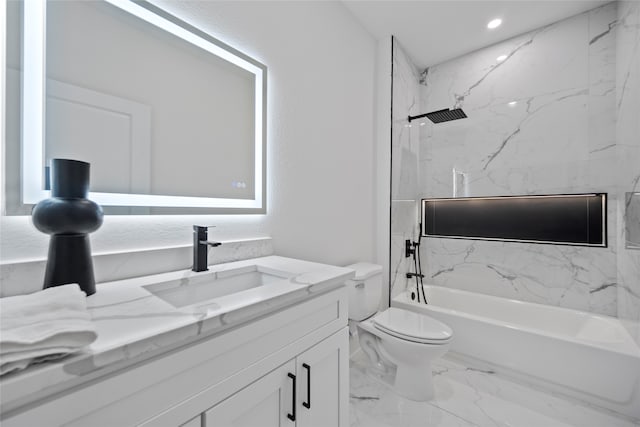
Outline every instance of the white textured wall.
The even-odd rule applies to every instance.
[[[93,251],[99,253],[187,244],[191,241],[191,224],[198,223],[219,225],[210,235],[216,240],[272,235],[276,254],[340,265],[362,260],[372,261],[374,257],[374,167],[374,89],[376,46],[374,39],[359,26],[340,2],[197,2],[156,1],[158,5],[262,62],[268,66],[268,199],[267,216],[108,216],[100,230],[91,235]],[[28,217],[1,217],[0,259],[3,263],[45,257],[48,237],[35,230]]]

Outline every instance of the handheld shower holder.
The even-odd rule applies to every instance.
[[[407,239],[405,241],[405,258],[407,258],[413,256],[418,248],[420,244],[419,242],[412,242],[411,240]]]
[[[405,258],[412,256],[415,250],[413,249],[411,240],[407,239],[405,241]]]

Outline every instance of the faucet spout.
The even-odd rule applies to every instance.
[[[208,246],[216,247],[221,245],[222,243],[218,242],[208,241],[208,228],[211,228],[215,226],[205,226],[193,225],[193,262],[192,271],[197,272],[208,271]]]

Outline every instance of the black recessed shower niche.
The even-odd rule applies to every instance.
[[[607,247],[607,193],[586,194],[516,196],[422,199],[422,236],[427,237],[490,240],[600,247]]]

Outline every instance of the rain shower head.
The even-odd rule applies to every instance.
[[[408,116],[408,121],[410,122],[414,120],[426,117],[434,123],[440,123],[460,119],[468,117],[461,108],[452,109],[445,109],[431,112],[415,116]]]

